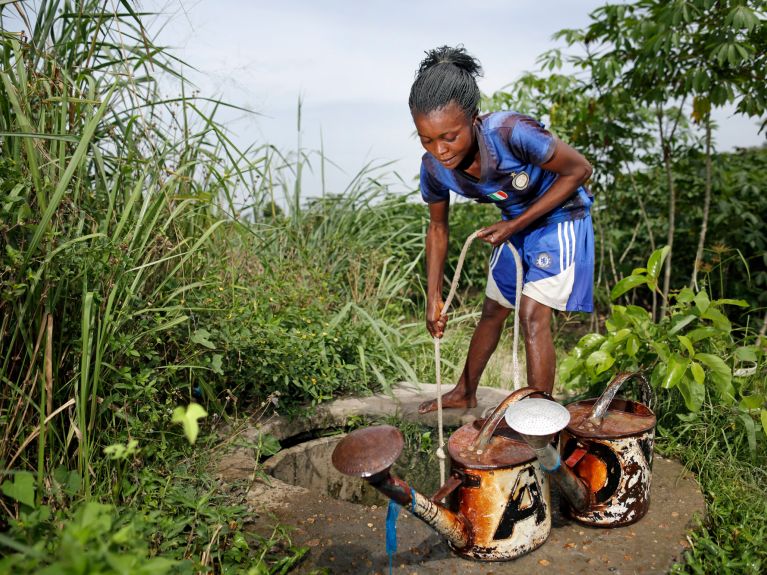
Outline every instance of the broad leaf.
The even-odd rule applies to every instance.
[[[735,392],[732,383],[732,373],[730,367],[719,357],[715,355],[706,353],[699,353],[695,355],[695,359],[701,362],[709,368],[711,378],[715,385],[719,394],[720,398],[728,404],[734,402],[734,396]]]
[[[202,406],[196,403],[190,403],[188,407],[186,408],[180,406],[175,409],[171,420],[175,423],[181,423],[183,427],[185,435],[190,443],[194,445],[199,432],[199,427],[198,420],[208,415]]]
[[[35,507],[35,481],[34,477],[31,473],[24,471],[19,471],[13,477],[13,481],[7,480],[3,482],[1,489],[4,495],[26,506],[31,507]]]
[[[200,328],[195,331],[190,338],[192,342],[205,347],[209,349],[215,349],[215,345],[209,340],[211,335],[209,331],[203,328]]]
[[[701,316],[702,318],[711,320],[713,325],[715,327],[728,333],[731,331],[731,324],[727,317],[719,310],[712,306],[711,305]]]
[[[765,402],[765,396],[760,394],[755,394],[742,397],[742,398],[739,404],[739,407],[744,410],[760,409]]]
[[[760,417],[763,429],[766,435],[767,433],[767,409],[761,409],[760,412]]]
[[[684,400],[686,406],[690,411],[695,412],[699,411],[703,403],[705,396],[705,387],[687,376],[678,383],[678,388]]]
[[[626,352],[629,357],[634,357],[637,353],[639,349],[639,344],[640,346],[639,339],[633,334],[627,339],[625,348]]]
[[[740,299],[734,299],[724,298],[722,299],[716,300],[716,303],[720,305],[733,305],[741,307],[748,307],[749,305],[747,301]]]
[[[648,260],[647,269],[647,275],[657,282],[659,277],[665,260],[670,250],[670,246],[665,246],[653,252]]]
[[[690,366],[691,372],[696,383],[703,386],[705,379],[705,372],[702,366],[697,362],[693,361]]]
[[[682,335],[678,335],[677,337],[680,342],[685,348],[691,357],[695,356],[695,351],[692,342],[686,337]]]
[[[613,364],[615,362],[615,358],[606,352],[600,350],[591,354],[586,361],[587,368],[596,375],[598,375],[608,370]]]
[[[755,346],[744,346],[736,348],[734,355],[735,359],[741,362],[756,362],[757,358]]]
[[[630,275],[619,281],[611,290],[611,299],[615,300],[623,294],[636,287],[647,283],[647,279],[645,276],[635,275]]]
[[[686,336],[691,342],[695,343],[721,334],[722,332],[716,328],[708,326],[704,327],[698,328],[687,333]]]
[[[697,316],[691,314],[683,315],[679,314],[671,318],[671,323],[672,327],[668,330],[669,335],[673,335],[680,331],[696,319]]]
[[[664,389],[670,389],[676,386],[680,381],[684,375],[690,363],[689,359],[683,357],[678,354],[674,353],[669,358],[666,374],[661,384]]]
[[[694,301],[695,305],[701,314],[705,314],[705,312],[709,309],[710,305],[710,300],[707,293],[703,289],[696,294]]]

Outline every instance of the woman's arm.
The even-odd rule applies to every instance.
[[[588,161],[578,152],[565,143],[557,139],[552,157],[540,167],[558,175],[552,186],[521,214],[512,220],[498,222],[479,231],[478,237],[495,246],[502,244],[512,235],[521,231],[537,220],[562,204],[576,191],[579,186],[587,181],[592,173],[592,168]]]
[[[449,200],[429,203],[429,210],[430,220],[426,236],[427,297],[426,322],[429,333],[434,337],[442,337],[447,321],[447,316],[440,313],[444,304],[442,296],[444,269],[447,254],[449,233]]]

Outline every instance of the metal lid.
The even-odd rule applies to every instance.
[[[382,425],[358,429],[350,433],[339,442],[332,454],[332,462],[335,468],[343,474],[360,477],[370,477],[387,469],[395,462],[403,449],[404,441],[402,434],[397,428],[387,425]]]
[[[495,469],[514,466],[529,462],[535,459],[535,452],[518,436],[520,435],[508,427],[502,419],[492,437],[482,453],[472,452],[471,448],[482,427],[484,420],[479,420],[465,425],[453,433],[448,442],[448,451],[453,463],[463,468],[476,469]]]
[[[594,398],[573,403],[566,406],[571,416],[570,423],[567,427],[567,431],[575,437],[599,438],[603,439],[627,437],[644,433],[655,427],[656,421],[656,416],[649,407],[639,402],[618,398],[612,399],[599,425],[595,425],[589,420],[593,407],[598,400]]]
[[[552,400],[537,398],[529,398],[510,405],[506,410],[505,419],[509,427],[521,434],[533,436],[545,436],[554,434],[565,428],[570,420],[570,414],[566,408]]]

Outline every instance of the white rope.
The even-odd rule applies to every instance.
[[[521,260],[517,250],[509,240],[504,243],[510,248],[516,264],[516,283],[515,308],[513,332],[513,345],[512,356],[514,389],[519,389],[521,385],[521,377],[518,356],[519,311],[523,281]],[[445,468],[446,454],[444,448],[445,443],[444,438],[442,404],[441,379],[441,338],[434,337],[437,396],[436,400],[438,420],[438,446],[436,454],[439,461],[440,475],[440,486],[445,484]],[[469,246],[476,238],[480,231],[476,231],[467,238],[461,250],[449,292],[444,304],[439,315],[446,315],[457,290],[460,275]]]

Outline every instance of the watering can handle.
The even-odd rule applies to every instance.
[[[604,391],[600,397],[595,403],[588,419],[589,422],[596,426],[600,425],[609,406],[622,384],[633,377],[637,377],[639,381],[640,401],[649,407],[654,399],[654,394],[645,376],[640,372],[622,372],[617,374]]]
[[[535,394],[539,394],[550,400],[553,399],[550,394],[541,390],[531,387],[527,387],[516,390],[512,393],[497,406],[489,418],[487,418],[484,424],[471,447],[472,451],[482,453],[489,442],[494,432],[504,415],[506,410],[510,404],[528,397]]]

